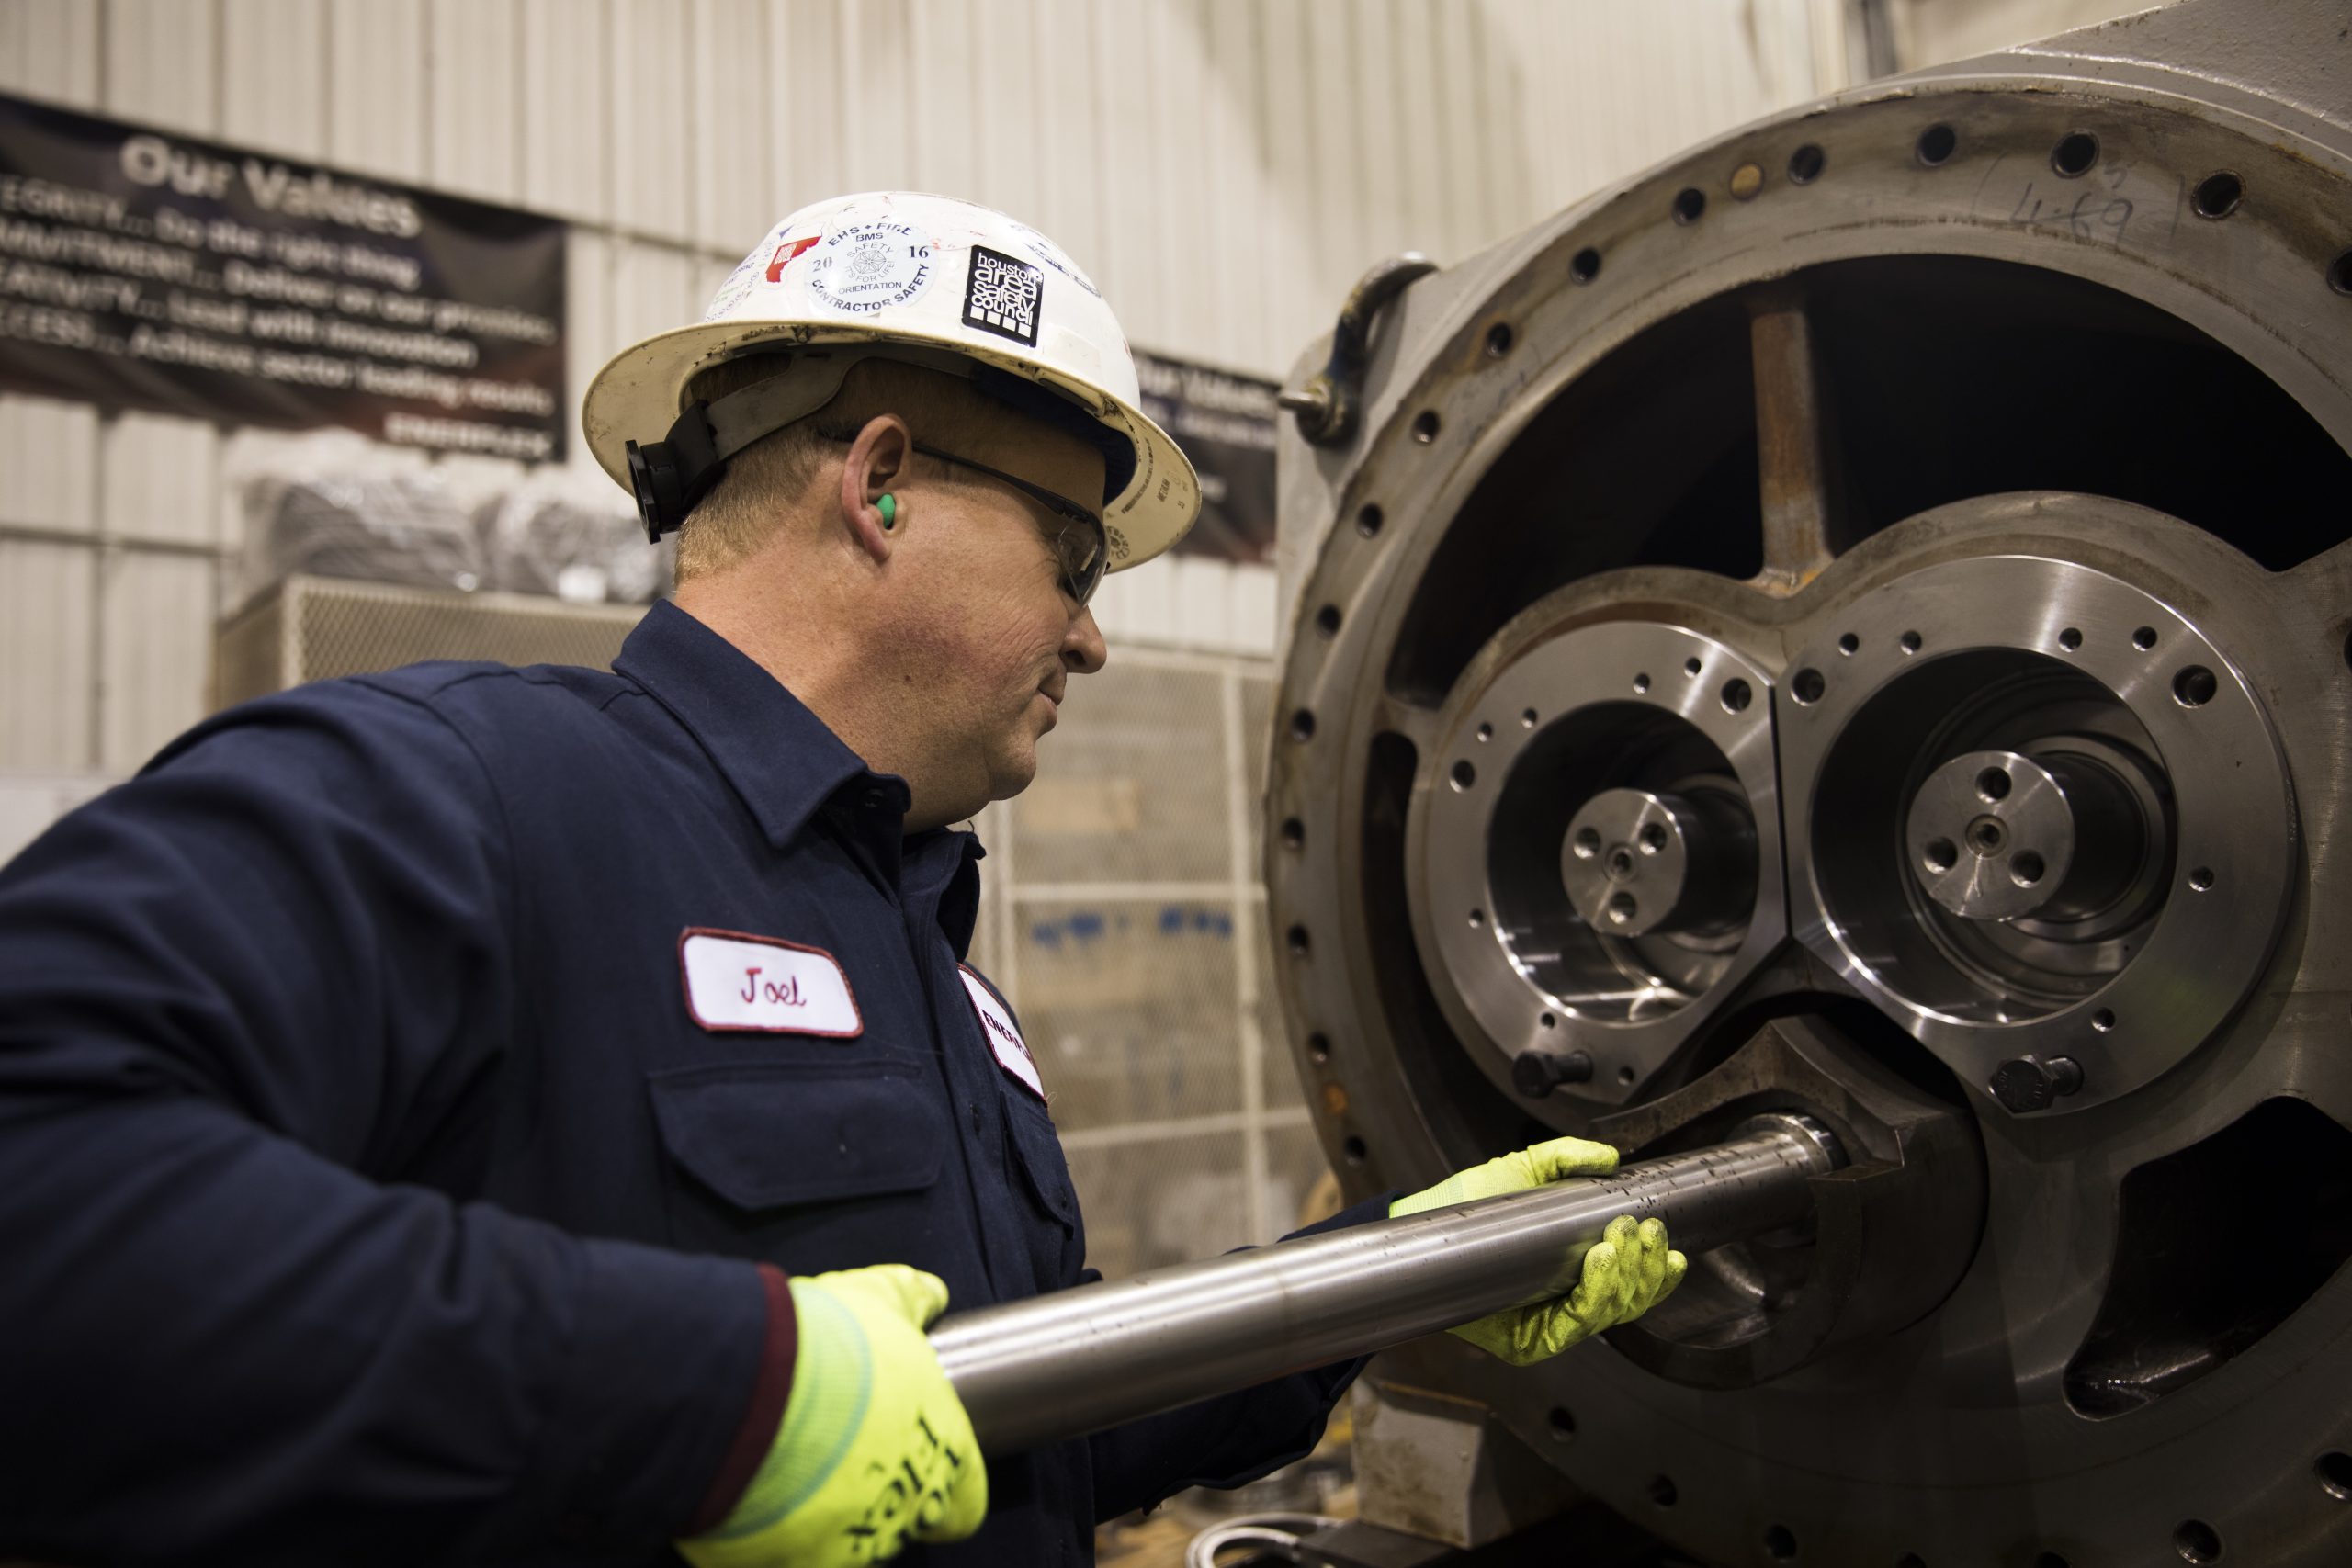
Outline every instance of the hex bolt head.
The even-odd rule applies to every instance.
[[[1559,1055],[1533,1049],[1520,1052],[1512,1063],[1513,1086],[1521,1096],[1532,1099],[1544,1099],[1562,1085],[1587,1082],[1593,1077],[1593,1063],[1586,1052],[1575,1051]]]
[[[1997,1101],[2012,1114],[2025,1114],[2045,1110],[2059,1097],[2075,1093],[2082,1087],[2083,1076],[2079,1064],[2071,1057],[2057,1057],[2046,1062],[2030,1055],[2004,1062],[1996,1070],[1988,1087]]]

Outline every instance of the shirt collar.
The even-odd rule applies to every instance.
[[[613,668],[645,689],[691,733],[751,812],[772,845],[781,850],[796,838],[820,807],[856,780],[866,791],[851,796],[870,810],[892,809],[901,818],[912,801],[907,784],[895,775],[876,773],[784,684],[723,637],[671,602],[657,602],[628,638]]]

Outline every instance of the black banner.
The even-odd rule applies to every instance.
[[[340,424],[395,443],[537,460],[561,458],[570,424],[562,342],[565,228],[562,221],[20,100],[0,96],[0,388],[233,423],[285,427]]]
[[[1274,437],[1278,383],[1136,352],[1136,357],[1144,412],[1170,434],[1198,470],[1203,499],[1201,518],[1176,547],[1179,553],[1201,554],[1236,562],[1271,563],[1273,558],[1275,525]]]

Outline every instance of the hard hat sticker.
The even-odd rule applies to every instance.
[[[786,240],[775,247],[765,270],[766,282],[773,284],[781,283],[783,271],[789,264],[812,248],[819,243],[820,236],[813,234]]]
[[[820,240],[808,260],[810,294],[826,305],[852,315],[865,315],[913,301],[928,286],[935,270],[931,237],[913,224],[884,220],[855,224],[829,232]]]
[[[1045,276],[1043,268],[981,245],[973,245],[962,322],[1035,347],[1038,341],[1038,318]]]

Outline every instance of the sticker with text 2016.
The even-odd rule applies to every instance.
[[[708,1031],[796,1033],[834,1038],[851,1038],[862,1033],[862,1019],[842,965],[826,951],[770,937],[703,928],[683,931],[678,950],[686,1004],[695,1021]]]

